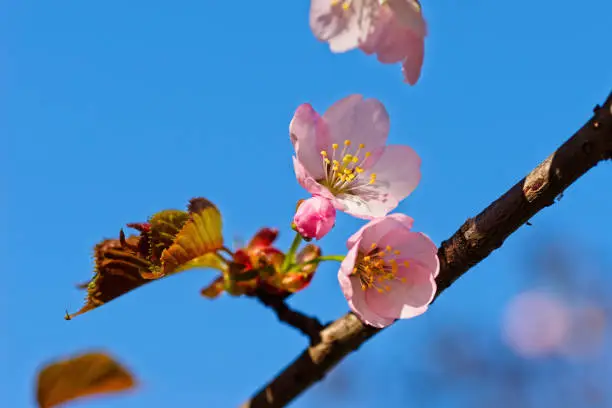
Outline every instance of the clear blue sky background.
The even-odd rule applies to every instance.
[[[131,367],[142,382],[139,393],[78,404],[74,407],[230,407],[238,405],[304,348],[305,338],[277,322],[272,313],[249,299],[204,300],[198,292],[213,276],[210,271],[194,271],[149,285],[70,322],[63,321],[64,309],[78,310],[84,294],[73,287],[91,276],[91,247],[103,237],[115,237],[124,223],[138,221],[163,208],[183,208],[189,198],[202,195],[216,202],[224,214],[224,232],[229,242],[236,235],[247,238],[265,224],[283,228],[279,243],[286,249],[291,239],[288,226],[296,201],[307,196],[294,180],[287,126],[297,105],[309,101],[320,111],[351,92],[381,99],[391,114],[390,142],[411,144],[424,160],[420,188],[397,209],[416,218],[416,226],[439,243],[534,167],[589,118],[594,104],[603,102],[612,86],[612,54],[609,49],[612,4],[609,0],[512,2],[492,1],[423,1],[430,27],[423,76],[415,88],[402,83],[399,66],[384,66],[357,51],[335,56],[312,36],[308,26],[308,0],[277,2],[183,1],[65,1],[45,2],[0,0],[0,119],[2,196],[0,378],[0,405],[15,408],[33,406],[33,385],[37,366],[46,360],[95,347],[107,349]],[[523,250],[545,234],[564,233],[602,250],[610,247],[610,163],[599,166],[567,191],[560,203],[538,215],[532,228],[522,228],[501,249],[463,278],[424,316],[395,326],[371,341],[346,362],[363,390],[335,401],[333,407],[403,406],[382,373],[391,373],[400,357],[416,371],[427,363],[418,354],[431,326],[449,321],[497,323],[502,304],[512,291],[512,272],[523,267]],[[336,265],[322,266],[310,289],[292,298],[291,305],[327,320],[335,319],[348,309],[336,281]],[[327,253],[343,253],[345,239],[362,223],[343,215],[336,229],[322,242]],[[299,399],[293,407],[331,403],[315,391]]]

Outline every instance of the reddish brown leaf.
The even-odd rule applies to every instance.
[[[65,318],[69,320],[74,317],[96,308],[148,282],[141,274],[149,270],[150,264],[139,251],[140,238],[136,236],[125,237],[121,231],[120,239],[106,239],[95,246],[94,253],[95,268],[94,275],[89,283],[79,285],[80,288],[87,289],[86,303],[80,310],[72,314],[66,314]]]

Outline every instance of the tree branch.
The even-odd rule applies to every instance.
[[[603,160],[612,158],[612,92],[602,107],[596,106],[593,117],[575,134],[525,177],[478,215],[466,221],[455,234],[441,244],[438,253],[441,267],[437,282],[438,286],[436,297],[467,271],[502,245],[505,239],[542,209],[553,204],[563,191],[581,176]],[[321,340],[307,349],[300,355],[274,379],[260,390],[248,401],[243,404],[241,408],[271,408],[284,407],[304,391],[322,378],[339,362],[380,330],[364,325],[355,315],[348,313],[325,328],[320,334]]]
[[[286,296],[281,296],[270,294],[264,291],[257,291],[255,296],[260,302],[274,311],[280,321],[285,323],[295,328],[310,338],[310,345],[318,344],[321,340],[320,334],[324,327],[317,319],[306,315],[292,309],[288,306],[285,300]]]

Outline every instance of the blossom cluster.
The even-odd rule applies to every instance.
[[[105,239],[94,247],[95,270],[91,280],[79,286],[87,291],[86,303],[78,312],[66,315],[68,319],[89,311],[149,282],[193,268],[216,269],[220,274],[200,293],[207,298],[215,298],[224,292],[230,295],[261,297],[262,293],[283,298],[308,287],[319,264],[325,261],[341,261],[338,271],[339,286],[353,312],[365,323],[377,327],[384,327],[399,319],[410,318],[424,313],[435,296],[439,263],[436,246],[426,234],[413,231],[413,218],[400,213],[391,213],[414,191],[421,179],[421,159],[410,146],[387,144],[390,123],[389,114],[380,101],[354,94],[337,101],[321,115],[308,102],[297,107],[289,126],[289,134],[294,150],[293,165],[297,181],[312,196],[299,201],[291,225],[297,234],[286,253],[273,245],[279,230],[263,227],[246,246],[232,250],[224,244],[221,213],[213,203],[204,198],[193,198],[186,211],[173,209],[157,212],[145,222],[129,224],[138,234],[126,236],[122,229],[118,239]],[[381,63],[401,62],[405,81],[414,85],[420,78],[427,28],[418,0],[311,0],[310,26],[314,35],[337,53],[360,49],[367,54],[375,54]],[[320,240],[335,227],[337,212],[343,212],[367,222],[347,240],[347,255],[323,255],[320,246],[310,243],[299,249],[302,241]]]
[[[425,234],[412,231],[413,219],[401,213],[388,214],[415,189],[420,180],[420,157],[407,145],[386,145],[390,124],[389,116],[382,103],[374,99],[365,99],[360,95],[351,95],[333,104],[323,115],[319,115],[308,103],[298,107],[290,124],[290,138],[296,151],[293,160],[297,181],[313,196],[299,205],[293,220],[294,228],[306,239],[321,239],[335,224],[336,210],[370,221],[347,240],[348,253],[342,262],[338,274],[339,283],[352,311],[368,324],[377,327],[387,326],[396,319],[408,318],[423,314],[436,292],[435,278],[440,270],[436,246]]]

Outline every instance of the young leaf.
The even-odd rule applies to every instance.
[[[138,250],[141,239],[136,236],[131,236],[126,239],[121,230],[120,239],[106,239],[96,245],[94,250],[95,270],[90,283],[79,285],[81,289],[87,289],[86,303],[80,310],[72,314],[68,314],[64,317],[68,320],[100,306],[150,281],[140,275],[150,269],[150,264]]]
[[[70,401],[89,396],[122,392],[134,388],[136,383],[134,377],[116,361],[105,353],[94,352],[79,355],[66,359],[52,362],[41,369],[38,375],[36,390],[38,406],[42,408],[53,408]]]
[[[220,276],[222,277],[218,277],[213,281],[206,287],[201,290],[201,295],[207,298],[212,299],[217,298],[225,289],[224,277]]]
[[[215,205],[207,199],[201,198],[195,198],[190,201],[188,208],[189,218],[175,238],[174,243],[161,254],[161,276],[196,267],[212,267],[216,268],[219,264],[213,255],[218,250],[222,248],[223,244],[221,214]]]
[[[149,256],[151,261],[157,265],[160,265],[160,261],[163,251],[170,247],[173,243],[177,235],[189,219],[189,214],[181,210],[164,210],[153,215],[149,220],[150,227],[148,237],[150,244]]]

